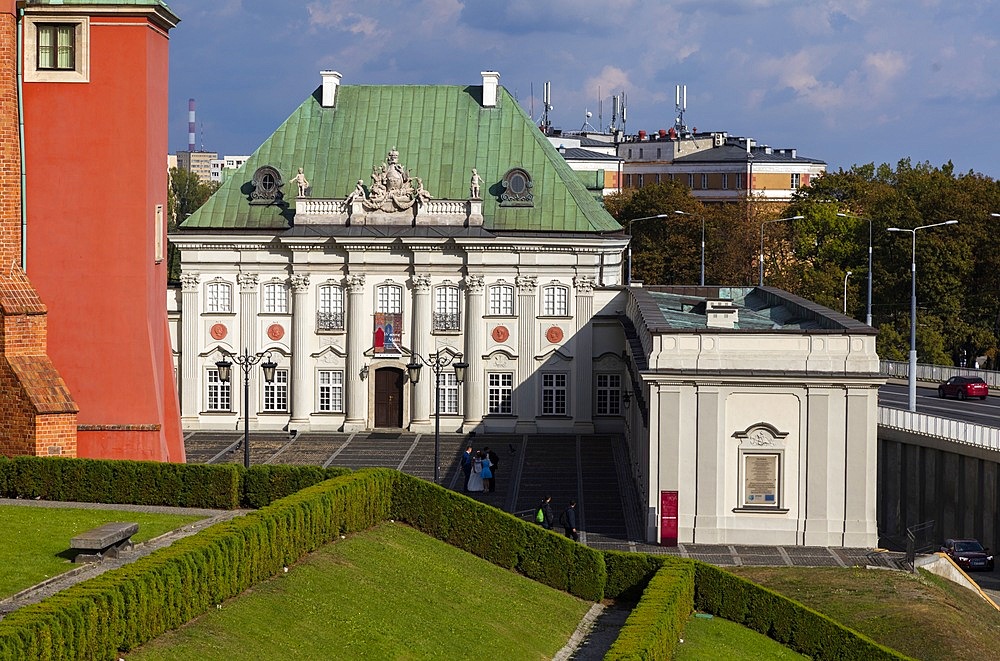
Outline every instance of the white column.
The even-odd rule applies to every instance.
[[[365,382],[361,379],[360,372],[365,363],[364,351],[370,347],[371,334],[365,330],[366,318],[363,301],[365,278],[363,274],[352,274],[347,277],[348,303],[347,307],[348,325],[345,389],[347,409],[344,431],[355,431],[367,429],[367,391]]]
[[[236,278],[240,286],[240,328],[239,343],[234,342],[234,350],[240,355],[245,347],[251,354],[255,354],[259,350],[257,326],[259,295],[259,276],[255,273],[239,273]],[[254,379],[251,378],[248,401],[239,403],[241,407],[246,407],[250,414],[251,425],[256,426],[257,396]],[[243,393],[243,374],[239,369],[235,369],[231,381],[232,400],[236,403]],[[244,421],[244,415],[239,415],[238,426]]]
[[[430,276],[426,274],[413,274],[412,279],[412,350],[421,357],[428,358],[432,349],[430,296],[431,286]],[[423,378],[412,389],[411,430],[414,425],[427,427],[430,421],[431,405],[431,395],[434,385],[434,378]],[[420,359],[416,358],[416,363],[421,363]],[[426,377],[432,377],[432,373],[428,373]]]
[[[198,357],[199,353],[198,346],[199,338],[198,325],[200,317],[199,300],[199,274],[184,272],[181,276],[182,289],[180,347],[181,352],[179,381],[181,385],[181,410],[183,422],[197,423],[199,415],[198,395],[204,388],[205,376],[199,370]]]
[[[289,430],[308,430],[310,412],[312,411],[313,375],[310,368],[309,347],[310,332],[314,322],[308,316],[309,308],[307,300],[309,289],[309,276],[305,274],[292,274],[291,281],[293,293],[292,320],[293,327],[291,373],[290,383],[291,391],[291,413]]]
[[[574,347],[575,382],[572,386],[576,405],[574,413],[574,429],[579,433],[593,433],[594,429],[592,420],[593,408],[593,333],[592,329],[594,278],[589,276],[579,276],[575,278],[576,296]]]
[[[483,357],[485,341],[485,327],[483,323],[484,307],[484,277],[478,274],[469,274],[465,279],[466,304],[465,315],[465,353],[463,357],[469,366],[466,371],[465,381],[462,386],[464,395],[464,408],[463,433],[473,431],[481,424],[484,411],[484,366]]]
[[[535,416],[537,415],[540,386],[534,379],[534,359],[536,351],[536,314],[537,277],[533,276],[519,276],[515,280],[518,292],[518,327],[519,331],[517,396],[517,413],[518,421],[515,428],[518,431],[531,432],[535,431]]]

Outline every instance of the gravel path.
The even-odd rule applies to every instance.
[[[244,515],[250,510],[222,510],[94,503],[64,502],[12,499],[0,499],[0,505],[35,507],[94,509],[205,516],[205,518],[136,545],[133,550],[121,552],[118,558],[109,558],[100,562],[84,564],[49,579],[0,601],[0,619],[10,612],[27,605],[35,603],[71,586],[132,562],[185,537],[192,535],[216,523]]]

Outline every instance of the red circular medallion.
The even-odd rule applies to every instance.
[[[558,343],[563,339],[564,335],[562,329],[556,326],[553,326],[548,329],[546,333],[546,337],[550,343]]]
[[[268,327],[267,331],[267,335],[271,340],[278,341],[283,337],[285,332],[283,328],[280,324],[273,324]]]
[[[492,338],[497,342],[502,342],[506,341],[509,337],[509,333],[508,329],[504,326],[498,326],[493,329],[492,334]]]
[[[211,327],[210,332],[211,336],[216,340],[221,340],[225,338],[228,333],[227,329],[225,325],[220,323],[216,323]]]

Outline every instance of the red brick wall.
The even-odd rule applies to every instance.
[[[21,268],[21,167],[16,75],[16,25],[14,0],[0,0],[0,454],[10,456],[22,454],[77,456],[76,407],[65,384],[46,354],[47,332],[47,311]]]

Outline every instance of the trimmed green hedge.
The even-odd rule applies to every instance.
[[[909,659],[905,655],[882,645],[797,602],[717,567],[694,560],[696,571],[696,585],[695,604],[697,608],[740,624],[766,635],[788,647],[815,659],[828,659],[868,661]]]
[[[187,621],[273,575],[311,551],[345,533],[364,530],[389,517],[394,471],[373,469],[347,475],[304,490],[233,521],[217,525],[126,566],[67,589],[39,603],[19,609],[0,621],[0,659],[116,659],[119,650],[127,651]]]
[[[134,504],[218,509],[259,508],[307,487],[350,472],[344,468],[322,468],[310,466],[268,465],[253,466],[248,470],[233,464],[204,465],[139,461],[20,456],[9,460],[0,458],[0,497],[86,502]]]
[[[463,495],[414,477],[398,473],[393,500],[392,515],[425,533],[505,568],[515,570],[532,579],[587,600],[598,601],[603,597],[607,574],[602,554],[565,537],[519,519],[505,512],[482,504]]]
[[[687,562],[682,564],[672,563],[662,568],[650,579],[641,599],[624,624],[618,637],[605,656],[606,660],[623,660],[640,659],[654,661],[668,661],[672,658],[686,622],[694,608],[694,587],[695,569],[693,563]]]

